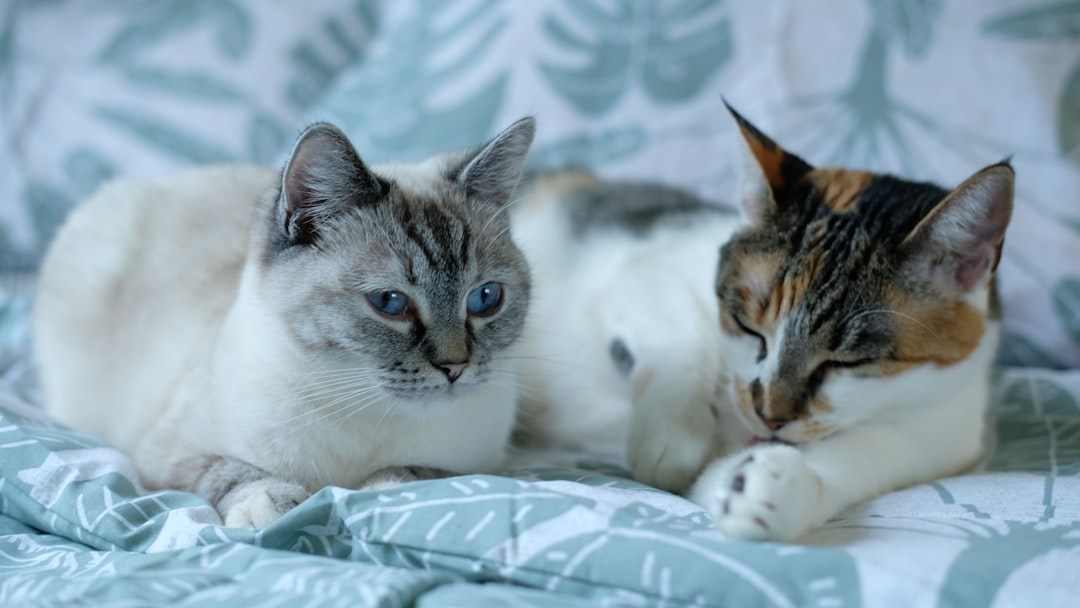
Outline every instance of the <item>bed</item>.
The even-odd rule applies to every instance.
[[[537,3],[427,0],[282,3],[224,0],[213,2],[11,2],[0,8],[0,140],[0,499],[0,605],[565,606],[1072,606],[1080,602],[1080,264],[1080,7],[1060,0],[931,1],[786,0],[768,4],[687,0],[648,4],[594,0]],[[508,473],[423,481],[376,493],[326,488],[263,531],[224,528],[212,507],[194,494],[144,491],[128,457],[92,437],[59,427],[42,414],[28,325],[36,264],[63,214],[107,178],[155,176],[197,164],[234,161],[280,162],[301,124],[323,118],[343,126],[366,160],[415,159],[434,151],[473,145],[521,114],[536,114],[540,125],[533,166],[587,166],[604,176],[658,179],[686,187],[722,205],[733,191],[730,140],[720,96],[810,162],[859,166],[954,184],[978,168],[1010,155],[1019,177],[1016,208],[999,271],[1007,331],[994,381],[992,450],[975,470],[857,504],[794,544],[731,542],[712,530],[709,515],[682,498],[632,482],[624,463],[584,453],[516,452]]]

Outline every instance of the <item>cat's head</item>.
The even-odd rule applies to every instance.
[[[366,166],[344,134],[328,123],[313,124],[301,135],[281,176],[280,187],[268,194],[253,239],[260,295],[317,370],[305,380],[309,397],[362,404],[369,399],[421,405],[466,393],[469,389],[493,380],[514,384],[500,356],[521,334],[530,295],[530,273],[525,259],[510,237],[507,209],[535,131],[534,119],[525,117],[474,151],[439,155],[413,165]]]
[[[1014,173],[1007,162],[983,168],[951,191],[890,176],[837,168],[817,169],[787,152],[732,110],[744,147],[739,193],[744,225],[722,249],[716,282],[722,332],[720,347],[729,393],[746,428],[757,438],[799,443],[814,440],[864,420],[904,415],[903,408],[946,399],[965,382],[985,382],[985,374],[971,373],[970,360],[978,358],[983,372],[998,337],[994,277],[1012,207]]]

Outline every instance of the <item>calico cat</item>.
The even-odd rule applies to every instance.
[[[990,371],[1001,329],[993,278],[1011,213],[1014,175],[1007,162],[988,166],[951,191],[890,176],[836,168],[817,169],[787,152],[732,110],[742,140],[740,201],[741,217],[728,222],[697,212],[680,226],[632,232],[609,230],[578,247],[610,252],[623,261],[613,264],[595,257],[577,258],[575,272],[561,280],[537,272],[537,290],[576,294],[586,284],[588,296],[610,292],[611,298],[592,300],[578,329],[609,350],[608,374],[620,369],[625,380],[607,392],[629,417],[614,441],[624,440],[636,479],[686,495],[713,514],[717,527],[732,539],[795,540],[850,505],[891,490],[961,472],[976,463],[983,447]],[[626,187],[584,197],[579,189],[551,195],[562,202],[546,212],[569,226],[574,215],[557,210],[601,198],[616,206]],[[516,226],[530,262],[541,248],[536,227]],[[531,351],[554,362],[567,353],[529,337]],[[542,425],[573,412],[552,415],[558,403],[544,401],[535,419]],[[669,218],[668,205],[658,205],[642,218]],[[607,400],[579,397],[570,408],[584,408]],[[540,324],[548,327],[571,321],[550,319]],[[549,435],[566,431],[556,425],[547,427]]]
[[[416,478],[495,470],[500,465],[515,417],[517,390],[510,350],[524,326],[531,286],[527,263],[509,236],[507,206],[535,132],[534,120],[526,117],[475,151],[435,156],[419,164],[366,166],[344,134],[327,122],[304,130],[282,172],[260,167],[229,166],[206,168],[151,183],[118,182],[107,186],[71,215],[51,247],[43,266],[34,317],[34,335],[48,411],[61,421],[103,438],[133,456],[145,486],[195,491],[216,505],[226,525],[264,527],[321,487],[382,488]]]

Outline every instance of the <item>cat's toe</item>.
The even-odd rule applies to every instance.
[[[789,541],[801,535],[811,525],[821,491],[820,476],[808,467],[802,454],[794,446],[772,445],[758,448],[732,458],[717,462],[706,470],[691,492],[691,499],[700,504],[713,514],[718,528],[730,538],[744,540],[756,540]]]
[[[220,501],[217,508],[222,515],[226,526],[233,527],[264,528],[301,503],[309,497],[310,493],[300,485],[294,483],[272,478],[265,478],[237,486]]]

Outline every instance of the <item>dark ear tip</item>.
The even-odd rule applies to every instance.
[[[1001,161],[990,167],[992,169],[997,169],[1004,170],[1013,175],[1015,175],[1015,170],[1012,164],[1012,155],[1010,154]]]
[[[532,116],[525,116],[512,123],[507,129],[507,131],[519,131],[531,142],[535,136],[536,130],[536,119]]]
[[[749,125],[749,122],[737,111],[733,107],[726,99],[722,97],[722,101],[726,109],[739,126],[741,127]]]
[[[318,121],[312,123],[305,127],[298,138],[298,141],[314,136],[323,135],[329,135],[341,138],[346,138],[341,129],[332,123],[323,121]]]

